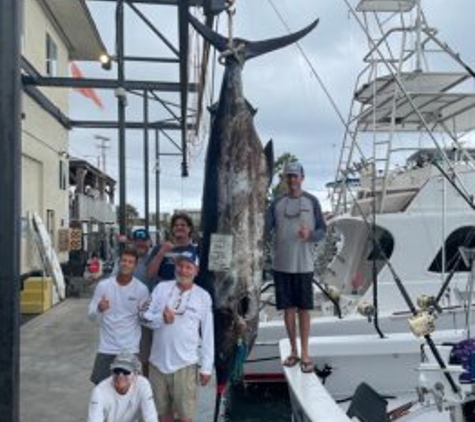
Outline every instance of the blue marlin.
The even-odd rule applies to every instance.
[[[273,149],[271,141],[263,148],[253,122],[256,112],[243,96],[242,71],[245,61],[297,42],[316,27],[318,20],[300,31],[283,37],[262,41],[252,42],[237,38],[230,43],[228,39],[213,31],[190,15],[189,20],[196,30],[221,53],[225,66],[219,102],[212,110],[212,123],[205,165],[205,178],[202,202],[202,216],[201,281],[212,292],[214,307],[217,389],[217,407],[219,407],[219,399],[232,375],[239,371],[253,345],[257,335],[264,255],[264,226],[267,190],[273,174]],[[225,235],[232,239],[232,258],[229,268],[216,271],[210,269],[209,255],[213,234]]]

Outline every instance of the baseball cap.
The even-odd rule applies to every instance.
[[[135,240],[150,240],[150,237],[146,229],[136,229],[132,234],[132,239]]]
[[[188,250],[186,251],[180,252],[175,255],[175,261],[181,260],[183,259],[188,261],[192,263],[197,266],[199,266],[199,258],[197,252],[192,250]]]
[[[122,369],[132,373],[138,373],[140,370],[140,365],[138,359],[134,354],[126,352],[120,352],[115,358],[110,367],[111,371],[115,369]]]
[[[285,170],[285,175],[293,175],[304,176],[304,170],[302,164],[298,162],[291,162],[286,165]]]

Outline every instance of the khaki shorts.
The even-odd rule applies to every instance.
[[[159,416],[171,414],[181,419],[193,419],[196,409],[198,382],[198,369],[197,365],[188,366],[170,374],[161,373],[153,364],[150,364],[149,373],[149,380],[151,384]]]

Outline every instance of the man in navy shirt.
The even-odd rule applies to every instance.
[[[148,279],[156,284],[161,281],[175,280],[175,257],[187,251],[197,254],[197,246],[192,243],[193,223],[191,218],[186,213],[177,213],[172,216],[171,223],[171,227],[173,235],[173,242],[165,241],[155,246],[150,255],[147,270]]]

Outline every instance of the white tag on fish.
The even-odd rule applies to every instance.
[[[232,260],[233,252],[233,236],[224,234],[211,234],[211,242],[209,256],[209,263],[208,268],[212,271],[226,271],[230,269]]]

